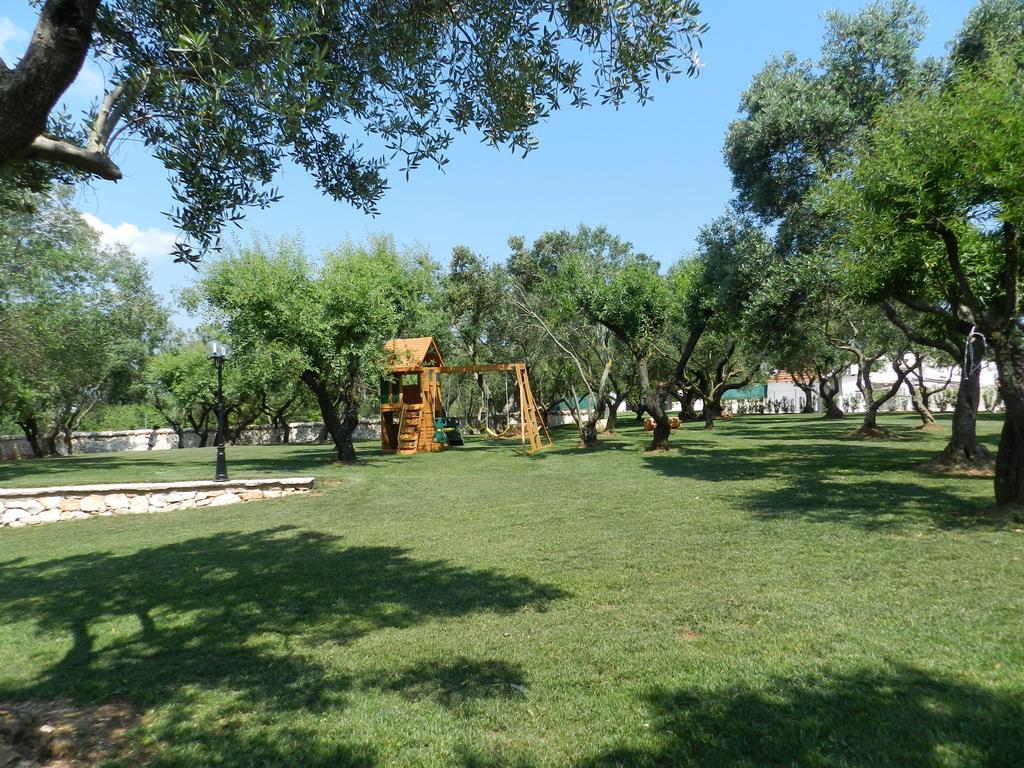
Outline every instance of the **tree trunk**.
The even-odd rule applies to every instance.
[[[940,465],[956,466],[989,467],[992,461],[991,452],[977,439],[977,417],[980,400],[980,363],[983,347],[981,340],[975,340],[974,360],[979,363],[973,371],[965,370],[962,365],[957,397],[952,417],[952,431],[950,440],[942,452],[936,457],[935,462]]]
[[[580,447],[590,448],[596,446],[598,442],[598,434],[596,424],[596,419],[589,418],[581,423],[580,430]]]
[[[342,460],[348,463],[356,462],[356,454],[354,446],[354,435],[359,423],[359,415],[358,411],[360,399],[361,382],[357,373],[350,380],[347,388],[343,390],[343,399],[341,404],[342,450]]]
[[[262,411],[256,410],[247,415],[239,415],[234,427],[228,425],[226,430],[228,441],[232,445],[238,445],[242,435],[262,414]],[[241,409],[237,409],[235,414],[241,414]]]
[[[586,420],[581,422],[580,429],[581,443],[582,447],[593,447],[597,445],[598,441],[598,430],[597,425],[599,420],[603,417],[607,404],[606,400],[602,399],[597,407],[590,409]]]
[[[800,413],[805,414],[816,413],[813,398],[813,385],[804,385],[794,382],[798,388],[804,393],[804,401],[801,407]]]
[[[715,428],[715,420],[721,416],[722,410],[721,400],[720,397],[707,400],[704,404],[703,417],[705,430],[710,430]]]
[[[917,413],[922,422],[921,429],[929,430],[937,427],[937,424],[926,403],[922,391],[927,389],[922,385],[918,387],[909,377],[906,383],[909,393],[913,410]]]
[[[992,345],[999,375],[999,388],[1005,407],[1005,417],[995,464],[995,493],[997,506],[1024,504],[1024,350],[1015,328],[1002,333],[989,333],[989,341]]]
[[[995,493],[997,506],[1013,505],[1017,506],[1024,505],[1024,391],[1018,386],[1004,386],[1003,394],[1006,412],[995,464]]]
[[[877,414],[881,404],[879,403],[867,403],[865,409],[865,411],[860,431],[866,433],[877,431]]]
[[[840,419],[845,417],[845,414],[838,405],[836,401],[839,392],[838,377],[834,375],[820,377],[819,382],[819,392],[821,397],[825,404],[825,408],[824,419]]]
[[[65,455],[71,456],[73,452],[73,433],[71,428],[65,426],[60,430],[65,448]]]
[[[58,456],[59,452],[57,449],[57,440],[59,433],[59,428],[53,427],[48,430],[45,436],[45,443],[47,455],[52,456]]]
[[[616,395],[615,399],[610,406],[608,413],[606,424],[605,433],[611,435],[616,433],[618,411],[625,400],[625,395]]]
[[[192,429],[196,434],[199,440],[198,447],[203,448],[207,447],[209,436],[209,430],[208,426],[210,411],[207,409],[201,412],[199,418],[194,417],[188,412],[187,417]]]
[[[41,459],[47,455],[43,444],[40,439],[38,423],[35,416],[23,418],[23,419],[17,422],[30,446],[34,456]]]
[[[312,371],[306,371],[301,375],[302,380],[310,390],[316,399],[321,412],[325,427],[335,446],[339,461],[348,462],[354,462],[356,457],[352,439],[354,428],[348,429],[338,414],[334,399],[321,379]]]
[[[874,361],[869,359],[859,362],[858,387],[865,401],[865,411],[862,424],[857,433],[867,436],[888,435],[888,431],[879,428],[877,422],[877,415],[883,405],[893,398],[903,387],[912,368],[907,368],[900,362],[893,362],[891,366],[896,376],[894,383],[880,396],[876,396],[871,382],[870,367]],[[902,360],[902,354],[899,359]]]
[[[46,0],[27,49],[15,68],[0,66],[0,138],[0,167],[26,155],[33,141],[45,131],[51,111],[79,73],[92,40],[92,30],[100,0]]]
[[[652,451],[667,451],[669,448],[669,439],[671,432],[671,427],[669,419],[665,413],[651,415],[655,422],[655,428],[652,435],[652,441],[647,450]]]
[[[181,424],[177,422],[172,422],[172,428],[177,437],[178,441],[177,449],[184,449],[185,445],[185,436]]]
[[[697,398],[694,392],[690,389],[686,389],[680,392],[680,409],[679,416],[680,420],[689,421],[696,421],[698,417],[695,411],[694,403]]]
[[[1021,349],[1020,340],[1015,338],[1008,339],[1000,335],[990,334],[989,340],[992,344],[999,373],[999,384],[1005,407],[1005,417],[995,464],[995,493],[997,506],[1012,505],[1018,506],[1024,504],[1024,349]]]
[[[663,397],[659,396],[659,392],[655,391],[651,388],[646,360],[640,360],[638,366],[641,386],[645,399],[645,408],[655,422],[655,428],[652,435],[652,441],[647,451],[665,451],[669,449],[669,439],[671,432],[671,426],[669,417],[663,405]]]

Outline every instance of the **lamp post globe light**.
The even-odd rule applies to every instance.
[[[218,427],[216,448],[217,450],[215,480],[221,482],[228,480],[225,450],[226,418],[223,397],[223,366],[225,359],[231,355],[230,347],[218,341],[212,340],[206,343],[207,356],[214,361],[217,373],[216,407],[217,423]]]

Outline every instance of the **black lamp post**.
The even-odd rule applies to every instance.
[[[217,449],[215,481],[228,481],[226,465],[225,445],[226,425],[226,415],[223,397],[223,365],[226,358],[230,356],[231,348],[217,341],[208,341],[206,345],[207,356],[215,362],[217,373],[216,411],[218,428],[217,429]]]

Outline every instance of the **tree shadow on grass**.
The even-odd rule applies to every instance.
[[[1024,743],[1019,726],[1024,718],[1024,700],[1019,691],[999,692],[903,665],[892,671],[869,671],[833,677],[778,680],[766,690],[737,687],[722,692],[656,691],[648,699],[654,742],[651,746],[617,748],[584,763],[587,768],[610,768],[614,766],[751,766],[814,766],[930,768],[952,765],[1016,768],[1024,763]]]
[[[339,538],[286,526],[252,533],[225,533],[120,555],[99,552],[30,564],[21,559],[0,564],[0,622],[31,622],[48,642],[71,643],[64,656],[26,683],[0,685],[0,699],[48,699],[63,696],[77,703],[97,703],[113,698],[127,699],[139,707],[184,706],[203,691],[229,697],[243,711],[285,712],[343,706],[351,691],[369,687],[433,689],[454,697],[454,686],[484,695],[500,679],[522,678],[524,672],[495,660],[462,663],[460,667],[419,665],[390,678],[354,680],[314,659],[332,644],[342,646],[379,629],[409,627],[429,620],[487,611],[541,610],[567,593],[527,578],[412,557],[406,550],[393,547],[343,547]]]
[[[431,700],[451,709],[458,709],[477,700],[498,698],[505,699],[521,698],[525,683],[525,674],[521,667],[501,660],[492,659],[478,660],[461,656],[453,659],[435,660],[421,662],[403,670],[378,672],[368,683],[367,687],[399,693],[410,700]]]
[[[178,722],[159,728],[147,753],[141,762],[115,763],[111,768],[145,765],[149,768],[204,768],[211,765],[220,768],[354,768],[372,768],[380,763],[377,751],[372,744],[353,742],[339,743],[314,731],[295,727],[271,730],[240,726],[232,723],[202,723],[183,716]]]
[[[1002,521],[980,514],[991,504],[964,493],[971,483],[990,484],[985,480],[948,480],[932,478],[916,468],[933,454],[928,447],[902,444],[897,447],[855,442],[837,443],[804,439],[793,443],[751,442],[749,447],[732,443],[720,446],[686,444],[679,452],[642,458],[648,468],[668,476],[715,483],[738,483],[737,502],[762,520],[799,518],[820,522],[842,522],[870,530],[895,529],[908,523],[927,522],[945,527],[1003,526]]]
[[[167,481],[191,479],[205,466],[209,471],[200,479],[212,479],[215,465],[215,447],[150,451],[132,451],[23,459],[0,462],[0,486],[12,484],[46,486],[70,484],[135,482],[141,479],[145,481]],[[320,443],[294,443],[269,446],[227,446],[228,471],[232,478],[305,475],[314,474],[338,463],[337,454],[331,445]],[[356,443],[358,465],[374,467],[386,463],[390,457],[382,452],[377,441],[365,441]]]

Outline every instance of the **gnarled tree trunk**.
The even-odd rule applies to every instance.
[[[647,451],[666,451],[669,447],[669,437],[671,433],[671,423],[667,412],[664,407],[663,400],[660,392],[652,388],[650,383],[647,360],[643,359],[638,362],[638,369],[641,387],[645,395],[644,406],[647,412],[655,422],[655,428],[652,435],[652,441]]]
[[[1024,505],[1024,346],[1016,330],[1012,329],[1003,334],[991,333],[988,338],[995,352],[995,359],[999,373],[999,386],[1005,406],[1005,417],[995,464],[995,493],[997,506]]]
[[[679,395],[680,399],[680,406],[679,419],[685,421],[696,421],[698,417],[695,410],[696,395],[691,388],[687,388],[680,391]]]
[[[351,420],[351,409],[347,408],[344,400],[342,405],[345,415],[344,420],[339,416],[335,401],[326,385],[314,371],[307,371],[302,374],[302,380],[314,395],[321,412],[325,427],[333,442],[340,462],[354,462],[356,458],[352,437],[358,422],[357,414],[354,424]]]
[[[922,422],[921,429],[933,429],[938,426],[927,404],[919,386],[915,384],[912,380],[908,379],[906,383],[911,401],[912,408],[918,415]]]
[[[837,400],[840,388],[838,374],[833,373],[825,375],[819,376],[819,393],[825,406],[824,419],[840,419],[845,417],[845,414],[839,406]]]
[[[614,399],[609,406],[605,430],[605,434],[611,435],[616,433],[618,411],[625,400],[625,395],[617,393]]]
[[[896,375],[895,382],[880,396],[876,396],[871,380],[871,366],[877,358],[861,357],[858,364],[858,387],[865,401],[865,412],[862,426],[857,430],[858,434],[869,436],[887,434],[887,430],[881,430],[877,423],[877,415],[883,405],[895,396],[905,383],[910,369],[905,367],[901,358],[891,361],[891,367]]]
[[[799,389],[803,392],[804,398],[803,404],[801,406],[800,413],[805,414],[815,413],[815,408],[813,398],[814,391],[813,384],[802,384],[798,382],[794,382]]]
[[[704,402],[703,414],[704,426],[704,430],[710,430],[715,428],[715,420],[721,417],[722,413],[722,409],[721,398],[719,397]]]
[[[45,446],[41,439],[40,432],[37,419],[33,416],[26,416],[17,422],[19,427],[21,428],[30,447],[33,453],[36,458],[42,458],[48,455],[46,451]]]
[[[977,417],[980,401],[980,363],[984,345],[979,338],[972,340],[975,365],[972,370],[966,370],[961,364],[961,375],[954,410],[952,416],[952,430],[949,442],[940,454],[936,457],[935,462],[940,465],[986,468],[991,466],[992,459],[991,452],[979,442],[977,435]]]

